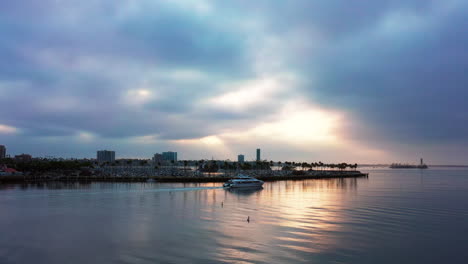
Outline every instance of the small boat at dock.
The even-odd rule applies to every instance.
[[[225,183],[224,182],[223,187],[230,188],[245,188],[249,187],[250,188],[254,187],[258,188],[262,186],[264,182],[255,178],[249,176],[243,175],[238,175],[238,176],[234,178],[229,180]]]

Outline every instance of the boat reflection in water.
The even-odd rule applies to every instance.
[[[227,188],[226,190],[231,193],[236,195],[243,196],[249,196],[256,193],[260,193],[263,189],[263,187],[261,186],[259,187],[253,187],[235,188]]]

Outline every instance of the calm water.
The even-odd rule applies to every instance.
[[[0,186],[0,263],[239,263],[468,263],[468,169],[396,170],[372,170],[369,179],[286,181],[265,184],[264,189],[255,191],[233,192],[219,188],[220,184],[126,184],[98,183],[86,185],[49,184],[40,186]],[[251,222],[245,221],[249,215]]]

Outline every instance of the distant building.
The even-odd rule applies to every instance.
[[[98,163],[102,163],[109,162],[111,163],[115,161],[115,151],[103,150],[99,150],[101,151],[97,151],[97,159]]]
[[[261,159],[261,151],[262,150],[258,149],[256,151],[256,161],[260,161]]]
[[[6,158],[6,147],[4,145],[0,145],[0,159],[2,159]]]
[[[172,161],[176,162],[177,160],[177,152],[167,151],[169,152],[164,152],[162,153],[162,157],[164,161]]]
[[[153,158],[153,162],[156,164],[160,163],[164,161],[163,158],[162,154],[158,153],[154,154]]]
[[[18,162],[28,162],[32,161],[32,156],[28,154],[23,154],[19,155],[15,155],[15,160]]]
[[[240,154],[238,156],[238,163],[244,163],[245,158],[244,155]]]

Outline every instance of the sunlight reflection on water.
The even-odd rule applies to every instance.
[[[468,230],[468,170],[426,170],[423,175],[410,171],[375,170],[369,178],[268,182],[259,190],[227,190],[220,188],[220,183],[191,184],[119,183],[68,184],[58,183],[23,186],[0,186],[0,223],[2,234],[0,238],[0,263],[188,263],[316,263],[331,262],[354,263],[405,263],[446,261],[456,262],[467,257],[465,247],[467,240],[460,230]]]

